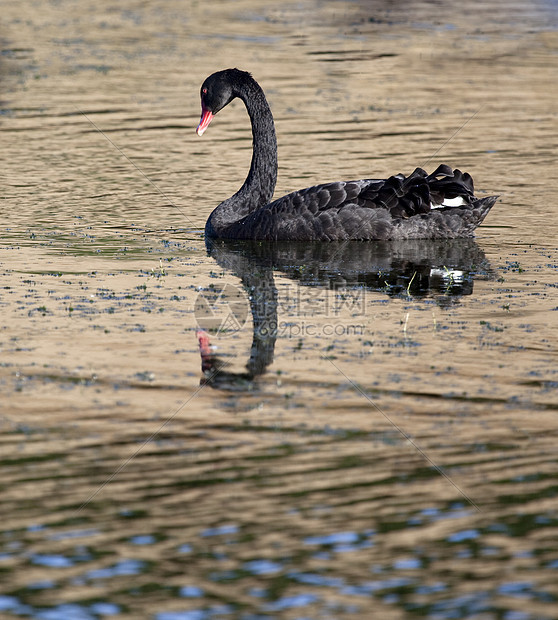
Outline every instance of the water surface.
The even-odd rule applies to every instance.
[[[67,620],[111,617],[180,620],[220,618],[555,618],[558,614],[557,414],[558,410],[558,262],[556,212],[558,22],[555,3],[297,2],[273,6],[247,0],[231,2],[70,3],[4,3],[1,42],[2,224],[0,228],[0,428],[1,450],[0,616]],[[238,101],[221,113],[201,140],[193,132],[199,119],[199,85],[208,74],[229,65],[250,70],[266,90],[276,118],[280,167],[277,194],[328,180],[384,176],[444,162],[472,172],[479,194],[502,196],[472,241],[444,243],[247,246],[205,243],[202,230],[210,209],[240,186],[250,162],[251,135],[246,114]]]

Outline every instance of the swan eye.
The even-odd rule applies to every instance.
[[[202,91],[203,94],[207,94],[208,91],[207,88],[203,88]]]

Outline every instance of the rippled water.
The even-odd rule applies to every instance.
[[[557,114],[558,18],[554,2],[299,2],[276,5],[253,2],[3,3],[0,56],[2,167],[0,246],[0,440],[0,616],[72,620],[109,617],[166,620],[293,618],[495,618],[509,620],[558,618],[558,338]],[[502,196],[472,241],[384,244],[204,244],[203,225],[213,206],[240,186],[249,164],[251,143],[247,116],[238,101],[219,114],[202,140],[193,133],[199,118],[199,85],[208,74],[227,65],[249,69],[265,88],[276,117],[280,164],[278,194],[320,181],[381,176],[446,163],[471,171],[479,193]]]

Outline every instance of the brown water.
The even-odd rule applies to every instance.
[[[172,620],[291,618],[497,618],[507,620],[558,617],[558,271],[557,178],[558,18],[556,2],[289,2],[70,2],[2,2],[0,122],[2,173],[0,244],[0,440],[0,616],[72,620],[109,617]],[[236,101],[217,117],[202,140],[193,133],[199,118],[199,85],[209,73],[231,65],[250,70],[266,90],[276,118],[281,162],[277,194],[322,181],[386,175],[446,163],[471,171],[479,193],[502,196],[472,242],[281,247],[217,245],[206,251],[202,228],[211,209],[241,184],[250,160],[250,132],[243,106]],[[214,330],[198,349],[197,324]]]

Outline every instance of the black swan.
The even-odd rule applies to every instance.
[[[243,185],[235,194],[218,205],[207,220],[205,231],[207,237],[227,239],[318,241],[347,240],[373,240],[470,237],[496,201],[498,196],[480,198],[474,197],[473,180],[469,174],[441,165],[430,175],[418,167],[409,177],[398,174],[383,180],[370,179],[327,183],[296,191],[270,203],[277,180],[277,145],[273,117],[262,89],[249,73],[234,68],[212,73],[201,86],[202,117],[196,131],[201,137],[215,115],[237,96],[244,102],[251,120],[253,139],[253,151],[250,170]]]

